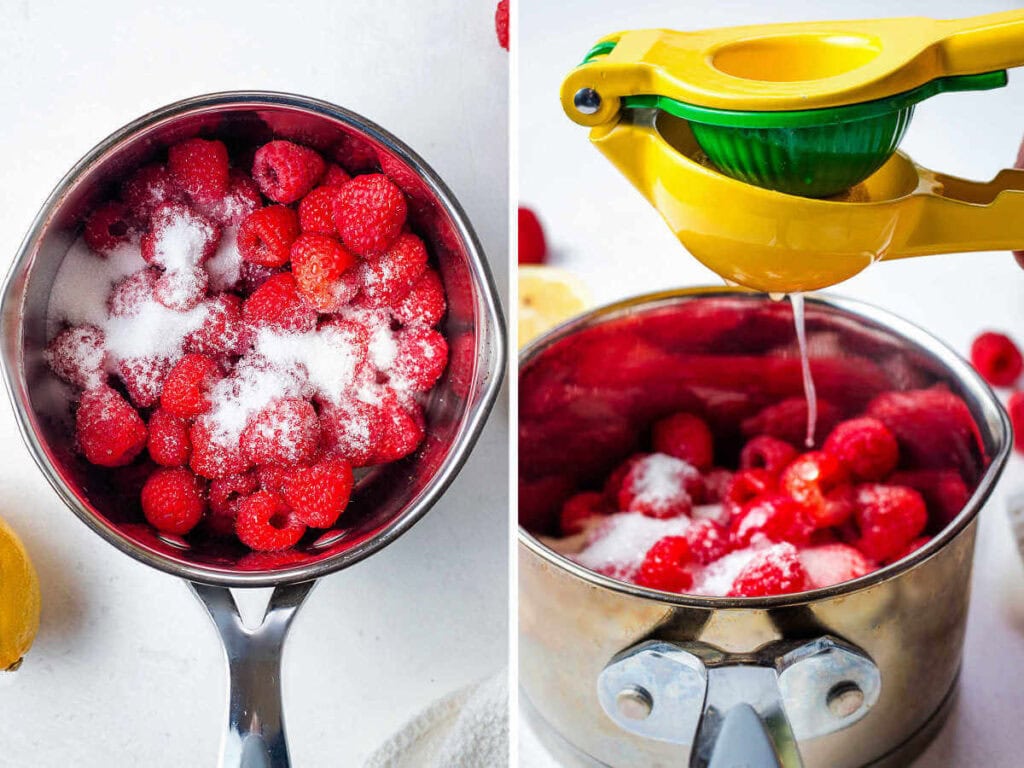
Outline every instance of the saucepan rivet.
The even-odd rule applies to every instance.
[[[624,717],[631,720],[644,720],[651,714],[653,703],[650,693],[645,689],[639,686],[630,686],[620,691],[616,697],[616,703],[619,713]]]
[[[595,89],[585,87],[578,90],[574,95],[573,103],[576,109],[581,113],[587,115],[591,115],[597,113],[601,106],[601,97]]]
[[[851,681],[842,681],[831,688],[827,695],[827,705],[831,713],[838,718],[845,718],[857,712],[864,703],[864,694],[861,688],[855,683]]]

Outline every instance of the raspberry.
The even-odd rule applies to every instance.
[[[781,474],[779,480],[779,489],[793,498],[811,515],[818,528],[840,525],[853,513],[853,505],[849,490],[849,475],[841,463],[833,455],[819,451],[804,454],[793,461]]]
[[[158,401],[165,380],[173,365],[173,360],[163,357],[137,357],[123,359],[117,363],[117,372],[125,386],[133,404],[141,408],[147,408],[153,405]]]
[[[283,495],[296,517],[305,524],[315,528],[330,528],[336,521],[348,503],[353,484],[353,474],[350,464],[342,458],[326,458],[308,467],[298,468],[285,477]]]
[[[413,327],[400,332],[397,337],[398,352],[391,370],[392,378],[416,392],[428,392],[439,379],[446,367],[448,359],[448,347],[443,335],[431,328]]]
[[[153,295],[157,302],[168,308],[176,311],[183,312],[193,309],[205,298],[209,277],[204,269],[198,267],[191,269],[176,271],[166,271],[157,278],[154,284]]]
[[[779,543],[756,553],[742,569],[734,581],[728,595],[732,597],[757,597],[791,593],[802,591],[807,588],[807,575],[800,561],[796,548],[787,543]]]
[[[720,504],[724,502],[726,492],[732,483],[734,475],[732,471],[722,468],[714,468],[704,475],[704,500],[705,504]]]
[[[356,264],[356,258],[343,247],[341,243],[332,237],[321,234],[306,233],[299,236],[291,247],[292,272],[298,289],[312,305],[323,312],[335,312],[345,304],[338,299],[347,298],[344,291],[339,297],[339,280],[344,273]]]
[[[415,402],[404,407],[395,396],[385,397],[382,405],[383,423],[382,433],[373,453],[373,462],[378,464],[396,461],[414,452],[425,436],[422,412]]]
[[[584,532],[586,521],[594,517],[605,515],[607,511],[603,494],[596,492],[584,492],[573,495],[562,504],[560,516],[560,529],[563,536],[568,536]]]
[[[875,481],[883,479],[895,469],[899,460],[899,447],[895,436],[882,422],[870,417],[863,417],[843,422],[836,426],[825,441],[823,451],[837,458],[855,479],[865,481]]]
[[[137,315],[142,306],[152,300],[157,279],[159,275],[158,269],[143,269],[122,279],[115,284],[107,300],[107,309],[110,317],[131,317]]]
[[[335,163],[328,163],[325,171],[320,183],[321,187],[339,187],[350,181],[352,177],[340,166]]]
[[[224,196],[206,204],[197,204],[202,213],[223,227],[238,226],[246,216],[262,207],[263,201],[258,186],[247,174],[233,169],[230,174],[229,188]]]
[[[335,226],[343,242],[353,253],[362,256],[382,253],[389,248],[399,235],[406,220],[407,208],[406,200],[400,189],[383,174],[369,174],[357,177],[340,188],[334,211]]]
[[[229,161],[227,149],[221,141],[192,138],[171,146],[168,151],[168,168],[171,178],[198,204],[211,203],[225,196],[229,188]]]
[[[741,450],[740,459],[740,468],[745,469],[763,469],[772,474],[778,475],[792,461],[797,457],[798,451],[791,444],[768,435],[760,435],[748,441]]]
[[[167,202],[162,204],[154,211],[149,230],[143,234],[141,241],[141,254],[147,262],[171,271],[179,271],[194,268],[214,255],[221,237],[221,228],[208,218],[181,203]]]
[[[118,467],[130,463],[145,447],[147,436],[146,425],[136,411],[113,389],[104,385],[83,392],[76,415],[76,438],[85,458],[92,464],[105,467]]]
[[[892,473],[887,480],[889,484],[909,487],[920,493],[928,508],[930,523],[936,529],[944,527],[955,518],[966,505],[971,495],[970,491],[957,470],[909,470]]]
[[[914,552],[923,547],[931,541],[931,537],[927,536],[920,536],[911,541],[903,551],[897,555],[892,557],[886,564],[890,564],[898,561],[910,555]]]
[[[408,166],[405,161],[388,151],[382,149],[378,154],[379,163],[382,173],[388,177],[407,197],[407,204],[414,203],[418,206],[431,205],[431,194],[429,188],[415,170]],[[410,209],[410,214],[414,213]]]
[[[212,424],[202,417],[193,424],[188,435],[192,446],[191,467],[196,474],[211,479],[221,478],[246,471],[251,465],[236,440],[230,443],[217,433]]]
[[[232,475],[210,481],[209,489],[209,514],[206,520],[206,527],[213,534],[220,537],[227,537],[233,534],[239,507],[243,499],[259,490],[256,471],[250,471],[244,473]]]
[[[393,317],[405,325],[436,326],[444,316],[446,309],[446,299],[443,285],[437,272],[428,267],[412,286],[409,292],[392,310]]]
[[[236,533],[241,542],[251,549],[259,551],[273,551],[286,549],[296,544],[304,535],[306,527],[289,509],[282,496],[265,491],[259,491],[245,498],[239,505],[235,526]]]
[[[237,566],[240,570],[251,571],[273,571],[302,562],[307,561],[308,557],[305,553],[293,550],[281,550],[269,552],[253,551],[239,559]]]
[[[814,522],[804,508],[790,497],[779,493],[770,493],[758,497],[747,503],[739,513],[732,519],[730,527],[730,543],[733,548],[738,549],[746,547],[764,538],[770,541],[785,541],[796,544],[807,544],[814,526]]]
[[[811,588],[823,588],[858,578],[874,570],[875,566],[858,550],[848,545],[839,542],[802,549],[799,554],[800,561],[807,575],[807,586]]]
[[[900,486],[876,484],[862,484],[856,487],[856,508],[855,517],[860,533],[856,546],[868,557],[879,562],[886,561],[903,552],[910,542],[922,533],[927,523],[926,505],[921,495],[912,489]]]
[[[253,211],[243,219],[238,231],[237,244],[239,252],[246,261],[268,267],[281,267],[290,259],[290,248],[300,232],[298,215],[291,209],[281,205],[273,205]]]
[[[147,227],[154,210],[165,202],[185,202],[184,194],[172,178],[166,166],[159,164],[150,164],[139,168],[121,184],[120,195],[130,215],[140,226]]]
[[[378,157],[374,146],[366,140],[356,135],[350,134],[344,134],[333,151],[333,155],[340,165],[350,174],[362,174],[374,172],[378,167]]]
[[[157,409],[150,417],[148,424],[148,441],[147,445],[150,457],[158,464],[169,467],[177,467],[187,465],[191,450],[188,433],[188,425],[184,420],[163,409]]]
[[[677,413],[660,420],[653,425],[652,443],[654,451],[672,456],[688,463],[703,473],[713,466],[713,437],[706,423],[697,416],[687,413]]]
[[[1017,451],[1024,453],[1024,392],[1015,392],[1008,397],[1007,406],[1007,410],[1012,426],[1014,438],[1014,446]]]
[[[972,343],[970,354],[972,364],[981,376],[992,386],[1003,387],[1012,386],[1019,377],[1024,365],[1024,359],[1014,342],[1004,334],[992,332],[986,332],[979,335]]]
[[[64,329],[49,342],[44,353],[45,360],[56,375],[65,381],[79,388],[88,389],[100,386],[105,381],[104,367],[106,354],[104,348],[105,336],[102,330],[92,325],[79,325]]]
[[[352,400],[339,405],[324,404],[320,412],[323,447],[337,453],[347,459],[353,467],[367,466],[373,463],[375,451],[384,429],[385,421],[385,413],[382,407],[358,400]]]
[[[541,264],[545,262],[547,254],[546,240],[542,226],[536,214],[529,208],[518,206],[518,264]]]
[[[165,382],[161,396],[161,406],[171,414],[183,419],[192,419],[206,412],[211,408],[210,391],[223,377],[218,365],[211,358],[198,354],[187,354],[178,361],[170,372]]]
[[[729,552],[730,548],[728,531],[722,526],[711,520],[700,520],[694,522],[684,533],[694,559],[702,565],[706,565],[719,559]]]
[[[299,294],[294,277],[289,273],[280,273],[272,276],[245,300],[242,310],[244,320],[249,327],[254,329],[263,326],[283,332],[305,333],[314,329],[317,321],[317,311]]]
[[[186,534],[199,523],[206,509],[203,482],[191,472],[183,468],[162,468],[154,471],[147,480],[141,492],[141,506],[146,520],[158,530],[162,532],[179,535]]]
[[[407,297],[415,283],[427,268],[427,254],[422,240],[409,232],[399,236],[387,250],[376,258],[370,258],[362,263],[360,269],[363,296],[371,307],[393,307]]]
[[[743,420],[740,428],[745,436],[769,435],[794,445],[804,445],[806,438],[808,409],[805,397],[792,397],[767,407],[754,416]],[[816,442],[826,435],[841,418],[841,411],[828,401],[819,399],[815,435]]]
[[[682,536],[666,536],[655,543],[647,552],[635,577],[635,581],[638,585],[662,591],[680,593],[692,586],[693,577],[688,568],[693,559],[688,540]]]
[[[208,356],[241,354],[245,348],[242,315],[242,303],[240,297],[230,293],[222,293],[206,301],[207,312],[200,327],[188,335],[185,340],[185,350],[189,352]]]
[[[495,25],[497,38],[500,46],[506,50],[509,50],[509,0],[499,0],[495,13]]]
[[[302,232],[336,236],[337,232],[334,222],[334,208],[339,196],[339,185],[332,186],[320,186],[310,191],[300,202],[298,208],[298,215],[299,225]]]
[[[284,271],[282,268],[271,268],[255,264],[251,262],[243,260],[240,266],[238,288],[239,292],[245,295],[253,293],[260,287],[271,277]]]
[[[701,476],[693,466],[681,460],[662,454],[652,454],[637,461],[629,470],[623,480],[618,496],[619,508],[657,518],[670,518],[689,513],[702,490]]]
[[[291,465],[307,463],[313,458],[319,438],[319,423],[317,415],[311,404],[299,398],[279,398],[263,409],[250,420],[242,434],[241,443],[243,451],[254,464],[278,464]]]
[[[88,218],[85,223],[83,234],[86,243],[96,254],[105,255],[112,251],[118,246],[129,241],[131,232],[128,211],[123,204],[116,202],[107,202],[97,208]]]
[[[252,175],[264,195],[278,203],[288,204],[297,201],[313,188],[324,173],[326,167],[323,159],[314,150],[283,140],[275,140],[264,145],[256,151],[253,164]]]
[[[771,473],[763,469],[745,469],[734,473],[729,484],[725,490],[722,502],[727,511],[732,515],[738,514],[750,501],[765,494],[776,491],[777,487],[777,478]]]
[[[282,493],[284,488],[285,482],[290,472],[291,468],[274,464],[260,466],[256,471],[257,476],[260,489],[271,491],[275,493]]]

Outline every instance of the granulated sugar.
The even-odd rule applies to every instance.
[[[240,279],[243,260],[237,245],[237,227],[230,227],[223,230],[222,237],[216,252],[204,265],[209,276],[211,290],[217,292],[235,289]]]
[[[215,234],[215,230],[207,223],[189,212],[181,214],[173,214],[160,222],[158,226],[154,225],[155,242],[153,254],[153,262],[172,272],[191,271],[201,263],[206,246]]]
[[[303,334],[280,333],[265,328],[260,330],[256,338],[253,353],[275,368],[301,370],[309,384],[323,398],[337,404],[354,385],[359,355],[351,337],[345,329],[329,326]]]
[[[657,519],[638,513],[621,513],[609,517],[594,531],[588,545],[573,558],[579,563],[593,570],[604,571],[629,571],[639,566],[650,547],[663,537],[683,534],[692,525],[690,517],[682,516],[666,519]]]
[[[69,249],[57,273],[51,292],[48,310],[48,336],[53,337],[63,324],[74,325],[89,324],[102,328],[107,320],[107,298],[114,284],[125,277],[146,267],[137,242],[126,243],[119,246],[105,257],[93,253],[82,239],[78,239]]]
[[[174,359],[180,356],[186,336],[201,326],[209,310],[208,306],[202,304],[187,312],[180,312],[167,308],[151,298],[141,304],[135,316],[106,318],[101,326],[106,335],[106,347],[112,363],[128,358],[161,357]]]
[[[759,550],[755,548],[747,548],[729,553],[704,567],[695,571],[693,584],[687,592],[697,595],[712,596],[724,596],[730,591],[737,576]]]
[[[301,397],[306,386],[306,381],[302,371],[275,366],[253,356],[246,356],[239,361],[232,375],[218,382],[211,392],[210,399],[214,404],[207,420],[212,429],[211,439],[222,445],[236,445],[250,418],[278,399],[286,397]]]

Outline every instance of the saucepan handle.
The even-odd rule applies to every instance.
[[[262,621],[258,626],[248,627],[243,622],[231,591],[227,588],[189,582],[190,588],[208,612],[222,639],[227,661],[229,684],[227,728],[222,739],[219,768],[288,768],[290,764],[285,733],[281,693],[281,661],[283,647],[292,619],[316,582],[311,582],[275,587]]]

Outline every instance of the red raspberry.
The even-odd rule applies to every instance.
[[[732,471],[722,468],[714,468],[704,475],[704,504],[719,504],[723,503],[727,492],[732,483],[734,475]]]
[[[822,588],[859,578],[874,570],[875,566],[858,550],[848,545],[840,543],[833,543],[802,549],[799,554],[800,561],[807,575],[807,587],[812,588]]]
[[[931,537],[927,536],[920,536],[911,541],[903,551],[886,562],[887,565],[898,561],[910,555],[914,552],[923,547],[931,541]]]
[[[183,419],[192,419],[210,410],[211,406],[210,393],[213,388],[223,377],[218,365],[211,358],[198,354],[187,354],[178,361],[170,372],[165,382],[161,396],[161,406],[173,415]]]
[[[298,519],[309,526],[316,528],[330,528],[336,521],[348,503],[353,484],[353,475],[351,465],[342,458],[328,457],[310,466],[297,468],[286,476],[283,491],[284,497]]]
[[[779,480],[779,489],[793,498],[812,516],[817,527],[840,525],[853,513],[853,504],[849,489],[849,475],[837,458],[830,454],[818,451],[804,454],[793,461],[781,474]]]
[[[382,149],[378,154],[379,163],[382,173],[398,186],[407,197],[407,203],[415,202],[416,207],[432,205],[431,200],[432,195],[429,188],[415,170],[408,166],[405,161],[388,151]],[[410,208],[410,215],[415,212]]]
[[[237,565],[239,569],[247,571],[275,571],[308,560],[309,556],[302,552],[291,550],[280,550],[269,552],[253,551],[240,558]]]
[[[229,159],[226,147],[221,141],[192,138],[171,146],[168,151],[168,169],[173,180],[198,204],[210,203],[225,196],[229,188]]]
[[[266,327],[282,332],[305,333],[316,328],[317,316],[316,309],[298,292],[295,280],[291,273],[280,273],[272,276],[245,300],[242,310],[244,320],[251,329]]]
[[[333,237],[321,234],[306,233],[299,236],[291,247],[292,273],[299,291],[310,303],[322,312],[331,312],[339,310],[345,304],[339,299],[348,299],[347,291],[343,290],[339,293],[339,281],[342,275],[356,264],[356,257],[350,253]]]
[[[378,158],[376,150],[370,142],[356,135],[350,134],[344,134],[333,151],[333,155],[340,165],[350,174],[361,174],[370,173],[378,169]]]
[[[970,352],[971,362],[980,375],[992,386],[1003,387],[1012,386],[1019,377],[1024,365],[1024,359],[1014,342],[1006,335],[994,332],[984,332],[973,341]]]
[[[150,457],[158,464],[169,467],[177,467],[187,465],[191,450],[186,421],[163,409],[157,409],[150,417],[148,424],[149,437],[147,445]]]
[[[260,489],[270,491],[276,493],[282,493],[284,488],[285,482],[292,468],[274,464],[259,466],[256,471]]]
[[[759,541],[763,537],[770,541],[785,541],[795,544],[807,544],[814,526],[814,522],[803,507],[788,496],[776,493],[770,493],[758,497],[751,501],[732,519],[730,527],[730,543],[732,548],[741,549]]]
[[[308,402],[299,398],[279,398],[263,409],[250,420],[242,434],[241,443],[243,451],[254,464],[273,464],[293,465],[308,463],[314,456],[319,438],[319,420],[313,406]]]
[[[568,536],[584,532],[586,521],[595,517],[607,514],[604,494],[597,492],[582,492],[572,496],[562,504],[560,516],[560,529],[563,536]]]
[[[378,464],[396,461],[414,452],[423,440],[425,435],[423,414],[416,402],[403,406],[393,394],[385,397],[382,405],[383,421],[382,433],[373,453],[373,462]]]
[[[237,441],[229,441],[220,435],[211,423],[204,418],[200,418],[191,427],[189,437],[192,448],[190,466],[195,473],[206,478],[215,479],[244,472],[252,465],[243,453]]]
[[[310,191],[299,203],[298,212],[299,225],[302,232],[336,236],[337,232],[334,222],[334,208],[339,197],[339,185],[332,186],[320,186]]]
[[[400,189],[383,174],[369,174],[356,177],[339,189],[339,194],[334,211],[335,226],[344,244],[356,255],[365,256],[382,253],[390,247],[398,237],[405,223],[407,212],[406,200]]]
[[[401,331],[397,336],[398,353],[391,369],[392,379],[418,392],[425,392],[430,390],[444,372],[448,359],[448,346],[443,336],[437,331],[431,328],[413,327]]]
[[[231,170],[229,187],[225,196],[205,204],[197,204],[202,213],[224,227],[237,226],[250,214],[263,206],[263,201],[258,186],[248,175],[241,171]]]
[[[128,210],[131,217],[139,224],[144,227],[148,226],[150,218],[157,207],[166,202],[186,202],[183,192],[172,179],[167,167],[158,163],[140,167],[123,182],[120,189],[120,196]]]
[[[776,476],[764,469],[744,469],[733,474],[731,481],[725,491],[722,501],[724,506],[730,515],[737,515],[753,499],[777,490],[777,480]]]
[[[105,467],[116,467],[128,464],[145,448],[147,437],[146,425],[136,411],[113,389],[104,385],[83,392],[76,415],[76,438],[84,456],[92,464]]]
[[[536,214],[529,208],[518,206],[518,264],[541,264],[545,262],[547,254],[546,240],[542,226]]]
[[[138,357],[122,359],[117,365],[117,372],[125,386],[133,404],[141,408],[147,408],[155,404],[158,400],[165,381],[173,365],[173,360],[163,357]]]
[[[185,350],[189,352],[208,356],[241,354],[246,348],[242,316],[242,303],[240,297],[230,293],[222,293],[206,301],[207,312],[200,327],[188,335],[185,340]]]
[[[108,254],[120,245],[129,241],[131,232],[128,211],[123,204],[116,202],[107,202],[98,207],[87,219],[84,228],[83,236],[88,246],[96,253],[102,255]]]
[[[895,436],[882,422],[870,417],[863,417],[843,422],[836,426],[825,441],[823,451],[836,457],[856,480],[875,481],[883,479],[895,469],[899,461],[899,447]]]
[[[654,451],[672,456],[690,464],[703,473],[713,467],[713,437],[707,425],[701,418],[689,413],[677,413],[660,420],[653,425],[652,443]]]
[[[320,183],[321,187],[339,187],[350,181],[352,177],[340,166],[335,163],[328,163],[325,171]]]
[[[141,492],[141,506],[146,520],[161,532],[179,535],[186,534],[199,523],[206,509],[204,486],[201,480],[188,470],[183,468],[162,468],[156,470],[150,475]]]
[[[856,508],[855,517],[860,533],[856,545],[868,557],[879,562],[886,561],[903,552],[910,543],[922,533],[927,523],[926,505],[921,495],[912,489],[900,486],[876,484],[862,484],[856,487]]]
[[[930,523],[936,528],[942,528],[954,519],[967,504],[971,493],[957,470],[910,470],[895,472],[888,479],[888,484],[910,487],[922,495],[929,511]]]
[[[509,0],[499,0],[495,13],[495,23],[497,38],[500,46],[506,50],[509,50]]]
[[[681,593],[692,585],[693,577],[688,567],[694,561],[688,541],[684,536],[666,536],[655,543],[646,553],[634,580],[640,586],[668,592]]]
[[[46,362],[56,375],[68,383],[83,389],[89,389],[103,384],[105,376],[104,370],[106,353],[104,348],[105,338],[103,331],[93,325],[79,325],[64,329],[53,338],[46,347],[44,355]]]
[[[381,406],[368,403],[358,400],[351,400],[340,405],[324,404],[320,412],[323,447],[327,450],[335,452],[348,460],[353,467],[367,466],[373,463],[375,451],[384,429],[385,421],[385,413]]]
[[[285,140],[275,140],[264,145],[256,151],[253,164],[252,176],[264,194],[275,202],[287,204],[297,201],[312,189],[323,175],[326,167],[324,161],[318,153],[313,150]]]
[[[443,285],[437,272],[428,267],[413,285],[406,297],[393,307],[392,313],[397,320],[405,325],[436,326],[444,316],[446,309],[446,299]]]
[[[290,257],[290,248],[300,233],[298,216],[295,211],[282,205],[272,205],[252,212],[243,219],[238,231],[237,244],[239,252],[246,261],[268,267],[280,267],[287,263]]]
[[[215,254],[221,237],[221,228],[211,220],[181,203],[167,202],[162,204],[154,211],[149,230],[143,234],[141,241],[141,254],[146,261],[169,271],[180,271],[194,268]]]
[[[259,490],[256,471],[242,473],[212,480],[209,487],[209,502],[210,510],[205,522],[206,527],[214,536],[227,537],[234,534],[238,510],[243,499]]]
[[[1009,397],[1007,403],[1007,411],[1012,425],[1015,449],[1019,452],[1024,453],[1024,392],[1014,392]]]
[[[788,543],[779,543],[756,553],[737,576],[728,594],[731,597],[755,597],[785,594],[803,591],[807,588],[807,575],[800,561],[796,548]]]
[[[694,559],[702,565],[706,565],[722,557],[730,551],[729,534],[725,528],[712,520],[700,520],[694,522],[684,533]]]
[[[235,529],[240,541],[251,549],[259,551],[273,551],[286,549],[296,544],[304,535],[306,527],[291,511],[282,497],[267,491],[259,491],[243,499],[239,506]]]
[[[138,314],[143,305],[152,301],[155,285],[160,271],[153,269],[143,269],[122,279],[115,284],[107,300],[107,307],[110,317],[132,317]]]
[[[740,468],[745,469],[763,469],[773,474],[777,475],[798,456],[798,451],[791,444],[768,435],[760,435],[748,441],[744,446],[740,455]]]
[[[689,514],[694,504],[694,498],[699,499],[702,491],[701,476],[693,466],[681,460],[662,454],[652,454],[635,462],[624,478],[618,497],[619,509],[642,513],[647,516],[657,518],[668,518]]]
[[[806,438],[808,409],[805,398],[801,396],[786,399],[765,408],[754,416],[744,420],[741,425],[742,434],[752,437],[760,435],[769,435],[794,445],[804,446]],[[815,432],[816,442],[829,432],[841,418],[841,410],[826,400],[819,399]]]
[[[247,295],[253,293],[260,287],[271,277],[284,271],[282,268],[271,268],[255,264],[251,262],[243,260],[240,266],[239,281],[237,288],[242,295]]]
[[[194,308],[205,298],[209,279],[208,273],[200,267],[177,271],[166,271],[157,278],[154,284],[153,295],[157,302],[170,309],[181,312],[185,312]]]
[[[414,285],[427,268],[427,254],[422,241],[410,232],[399,236],[389,248],[378,257],[368,259],[361,264],[362,295],[370,307],[393,307],[407,297]]]

